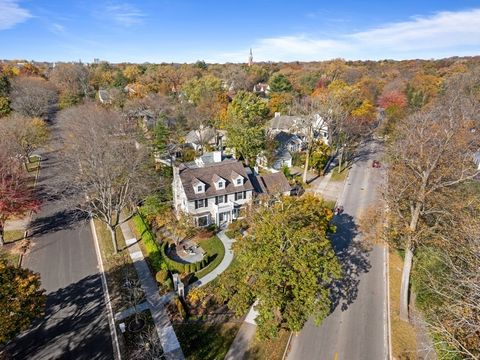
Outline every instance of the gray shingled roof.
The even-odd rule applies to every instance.
[[[253,190],[253,186],[242,163],[235,160],[226,160],[221,162],[206,165],[203,167],[187,167],[182,170],[180,168],[180,178],[188,200],[192,200],[201,199],[207,197],[212,197],[220,195],[231,194],[242,191]],[[213,175],[216,175],[226,180],[226,185],[224,189],[217,190],[214,184]],[[204,193],[195,194],[193,184],[197,179],[206,184]],[[244,177],[244,184],[241,186],[234,186],[232,176],[232,171]]]
[[[203,143],[207,143],[215,137],[215,131],[212,127],[207,127],[200,130],[192,130],[186,135],[185,140],[186,143],[197,144],[201,143],[203,140]]]
[[[286,177],[282,172],[277,172],[279,173],[274,173],[257,176],[256,178],[260,187],[261,193],[262,194],[274,195],[275,194],[287,192],[291,190],[291,187]]]
[[[297,116],[284,115],[280,115],[275,117],[270,120],[269,125],[270,129],[275,130],[291,131],[295,126],[296,123],[300,123],[301,121],[301,117]]]

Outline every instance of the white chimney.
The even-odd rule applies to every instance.
[[[213,159],[214,163],[217,163],[222,161],[222,151],[214,151],[213,154]]]
[[[274,117],[276,118],[281,116],[281,112],[275,112]]]

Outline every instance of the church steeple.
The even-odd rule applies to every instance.
[[[248,61],[248,65],[249,67],[253,65],[253,57],[252,48],[250,48],[249,58]]]

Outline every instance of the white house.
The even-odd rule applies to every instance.
[[[250,169],[244,167],[241,162],[233,159],[222,159],[222,152],[212,152],[194,162],[181,164],[174,167],[173,194],[174,207],[177,214],[184,213],[192,215],[197,226],[206,226],[213,224],[220,226],[230,222],[239,217],[240,211],[253,199],[254,188],[249,176]]]

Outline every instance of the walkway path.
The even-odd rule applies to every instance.
[[[255,334],[257,326],[255,320],[258,314],[258,312],[253,308],[258,304],[257,300],[251,307],[248,313],[228,351],[226,355],[224,360],[230,360],[243,359],[245,355],[249,349],[249,345],[251,341]]]
[[[196,287],[200,287],[205,285],[213,280],[227,269],[230,265],[233,259],[233,251],[231,247],[234,242],[235,241],[231,239],[226,235],[224,229],[217,234],[217,237],[221,240],[223,244],[225,249],[225,253],[224,257],[219,265],[212,271],[205,276],[188,286],[188,290]]]
[[[164,352],[167,359],[176,359],[183,360],[184,356],[177,338],[167,313],[156,283],[150,272],[148,265],[139,246],[135,237],[126,222],[121,225],[121,229],[123,233],[130,256],[131,257],[146,297],[157,332]]]

